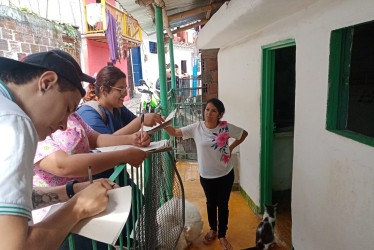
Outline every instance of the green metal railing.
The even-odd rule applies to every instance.
[[[143,249],[141,250],[155,249],[162,245],[167,245],[169,250],[174,248],[184,225],[184,193],[182,181],[176,168],[175,162],[172,152],[167,152],[151,153],[142,166],[138,168],[130,167],[125,164],[117,166],[109,179],[118,183],[121,175],[125,179],[124,185],[128,185],[127,179],[128,175],[131,179],[132,192],[132,206],[131,213],[123,231],[120,235],[118,240],[116,246],[107,245],[92,240],[92,248],[83,248],[96,250],[109,249]],[[69,250],[81,249],[77,244],[79,240],[76,235],[70,234],[68,237]],[[173,231],[163,225],[162,221],[167,221],[167,225],[173,225]],[[167,204],[165,203],[174,198],[175,202]],[[173,214],[173,221],[168,218],[169,214]],[[164,205],[168,205],[166,210]],[[161,136],[156,134],[156,137]]]
[[[176,114],[173,120],[173,127],[178,128],[186,126],[203,120],[204,110],[206,103],[202,101],[202,96],[206,89],[202,87],[201,80],[193,77],[191,78],[179,78],[178,88],[174,89],[169,92],[168,105],[171,110],[177,109]],[[193,140],[194,139],[182,140],[182,138],[177,138],[173,137],[172,139],[175,157],[178,160],[197,161],[197,153],[195,144]]]
[[[129,216],[131,217],[130,223],[125,223],[125,230],[121,233],[117,242],[117,249],[132,249],[133,245],[133,241],[130,236],[130,227],[132,226],[133,231],[132,234],[135,239],[137,234],[135,222],[140,215],[140,209],[143,205],[144,182],[145,184],[146,182],[144,179],[143,169],[147,168],[147,164],[145,162],[144,166],[138,168],[132,167],[127,168],[127,164],[122,164],[115,167],[113,174],[111,175],[109,179],[119,184],[120,175],[122,175],[124,180],[124,186],[129,185],[127,177],[130,177],[132,181],[131,185],[132,187],[132,206],[131,213]],[[68,238],[70,250],[79,250],[76,246],[76,239],[74,234],[69,234]],[[94,250],[103,249],[102,243],[99,243],[92,239],[92,249]],[[107,245],[106,247],[108,250],[115,249],[112,245]],[[129,176],[128,170],[131,174]],[[97,245],[100,244],[100,247]]]

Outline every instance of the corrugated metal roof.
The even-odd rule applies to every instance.
[[[142,31],[149,35],[156,33],[156,27],[153,21],[152,15],[149,12],[145,6],[142,6],[136,3],[135,0],[116,0],[124,9],[138,21],[142,29]],[[164,0],[166,8],[167,14],[169,16],[182,13],[188,11],[201,7],[207,6],[211,3],[222,3],[226,0],[170,0]],[[195,15],[190,16],[174,20],[169,23],[170,27],[172,30],[179,27],[188,25],[204,19],[206,18],[206,13],[202,12]],[[212,15],[219,9],[213,9],[210,14]],[[148,2],[145,0],[142,2]],[[141,2],[143,0],[138,0]]]
[[[117,0],[125,10],[137,20],[143,32],[147,33],[149,35],[154,33],[156,28],[151,15],[144,6],[141,6],[135,3],[135,0]]]
[[[176,20],[169,22],[171,28],[174,28],[182,26],[196,22],[198,20],[206,19],[205,18],[205,13],[202,13],[192,16],[181,19]]]
[[[205,6],[210,4],[210,0],[164,0],[167,10],[167,14],[170,15],[171,15],[183,12],[200,7]],[[216,1],[214,2],[218,2],[220,1]]]

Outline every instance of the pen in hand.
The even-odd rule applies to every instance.
[[[92,184],[93,183],[92,174],[91,166],[88,166],[88,175],[90,184]]]

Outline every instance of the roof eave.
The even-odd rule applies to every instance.
[[[260,0],[250,0],[246,1],[238,0],[232,0],[222,6],[212,17],[199,33],[197,38],[196,45],[199,49],[203,49],[224,48],[234,43],[244,37],[249,36],[269,25],[297,12],[319,0],[280,0],[276,1]]]

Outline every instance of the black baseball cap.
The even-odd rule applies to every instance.
[[[19,61],[4,57],[0,57],[0,71],[9,71],[19,66],[24,64],[36,67],[43,68],[48,70],[53,71],[70,82],[78,88],[83,98],[85,91],[82,85],[82,81],[93,83],[95,82],[95,78],[89,76],[83,73],[79,65],[72,56],[68,53],[64,51],[60,50],[52,50],[47,52],[42,52],[31,54],[25,57]]]

